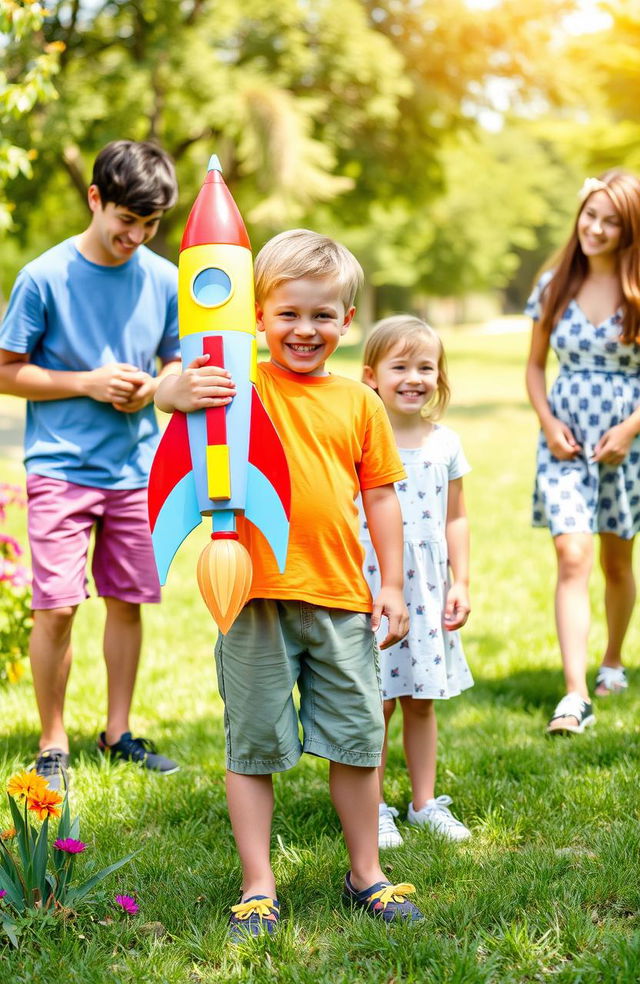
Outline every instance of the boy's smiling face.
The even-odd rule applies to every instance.
[[[89,206],[92,212],[91,223],[84,236],[88,259],[101,265],[118,266],[128,261],[140,246],[149,242],[157,231],[159,222],[163,214],[162,210],[155,211],[149,215],[143,216],[131,211],[128,207],[109,202],[103,205],[97,186],[91,184],[88,194]]]
[[[341,336],[345,333],[354,316],[355,307],[346,309],[341,297],[338,283],[332,278],[314,278],[310,277],[282,282],[268,294],[261,305],[256,304],[257,330],[264,331],[273,364],[288,371],[313,376],[326,375],[325,362],[337,347]]]

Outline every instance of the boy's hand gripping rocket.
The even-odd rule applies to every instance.
[[[199,558],[197,576],[203,598],[221,631],[226,633],[245,602],[251,588],[252,568],[248,552],[238,541],[235,519],[240,514],[257,526],[271,546],[281,571],[285,569],[290,513],[290,478],[283,446],[256,392],[256,333],[251,246],[240,213],[222,177],[219,161],[214,155],[210,160],[208,174],[189,215],[180,247],[178,303],[179,330],[183,367],[200,355],[209,354],[209,365],[227,368],[235,384],[237,393],[229,405],[186,413],[174,412],[156,453],[149,480],[149,518],[158,573],[163,585],[177,548],[204,516],[212,516],[212,537]]]

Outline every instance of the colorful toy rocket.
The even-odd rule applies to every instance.
[[[256,333],[251,246],[240,213],[223,179],[217,157],[211,157],[208,174],[189,215],[180,247],[178,301],[179,331],[183,367],[205,353],[210,355],[209,365],[227,368],[236,386],[236,394],[230,405],[188,413],[174,412],[155,455],[149,482],[149,519],[160,582],[164,585],[172,559],[183,540],[206,516],[212,516],[212,538],[199,557],[197,575],[201,593],[219,628],[226,634],[250,592],[252,572],[249,554],[238,541],[235,517],[242,515],[256,526],[269,542],[281,572],[286,564],[290,509],[290,481],[286,458],[278,436],[256,392]]]

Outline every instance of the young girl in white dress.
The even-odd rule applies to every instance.
[[[410,631],[404,640],[381,653],[382,690],[387,731],[398,700],[402,709],[404,747],[412,790],[407,819],[411,825],[426,826],[450,839],[465,840],[471,833],[449,810],[450,796],[435,796],[437,725],[434,702],[456,696],[474,684],[457,630],[466,623],[469,613],[469,534],[463,494],[462,476],[470,470],[457,434],[436,422],[450,401],[444,349],[438,335],[423,321],[405,314],[381,320],[372,330],[365,346],[363,380],[378,392],[386,407],[408,478],[396,484],[404,520],[404,562],[405,598],[411,618]],[[399,812],[385,802],[383,789],[388,740],[385,734],[380,780],[379,844],[382,849],[401,845],[403,839],[394,821]],[[376,556],[363,518],[360,533],[365,550],[364,572],[374,596],[380,585]]]

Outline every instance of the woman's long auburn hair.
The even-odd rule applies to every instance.
[[[611,169],[599,176],[598,180],[607,186],[607,192],[622,223],[620,245],[618,249],[618,271],[623,298],[621,342],[630,344],[640,339],[640,180],[635,175],[621,169]],[[593,193],[603,189],[595,188],[580,205],[571,235],[567,243],[545,267],[555,272],[543,292],[540,324],[544,331],[550,332],[564,311],[567,305],[577,294],[589,271],[588,261],[580,246],[577,231],[578,219]]]

